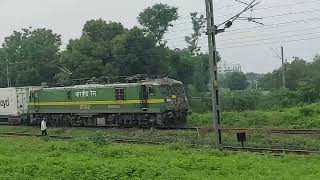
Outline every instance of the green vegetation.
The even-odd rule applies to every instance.
[[[214,134],[212,128],[204,128],[199,130],[199,132],[195,131],[167,130],[145,129],[115,129],[93,128],[61,128],[49,127],[49,135],[52,135],[66,137],[73,137],[73,139],[84,140],[94,140],[97,144],[109,142],[120,139],[139,141],[154,142],[162,144],[176,144],[191,147],[214,146]],[[320,150],[320,135],[291,135],[271,134],[266,131],[248,131],[247,133],[248,139],[245,145],[251,147],[268,147],[289,149],[301,149]],[[16,127],[0,126],[0,132],[30,133],[35,135],[40,133],[38,127],[24,127],[22,126]],[[241,145],[237,141],[236,136],[236,132],[228,131],[223,131],[223,144],[228,145],[237,146]]]
[[[309,62],[300,58],[296,57],[294,59],[291,63],[286,63],[286,88],[293,91],[303,90],[306,94],[309,90],[310,95],[315,95],[309,97],[311,101],[315,98],[319,98],[319,93],[320,85],[319,81],[320,73],[319,75],[320,60],[320,56],[316,55],[313,60],[309,60]],[[261,87],[265,90],[270,90],[277,89],[281,88],[282,84],[282,75],[281,77],[282,70],[278,69],[270,73],[266,74],[260,81],[261,83]]]
[[[304,106],[270,111],[255,111],[233,112],[222,112],[222,123],[224,127],[244,127],[248,128],[252,127],[265,128],[269,127],[282,128],[320,128],[320,104],[313,104]],[[199,113],[193,113],[189,118],[189,126],[207,126],[212,124],[212,120],[211,113],[197,114]]]
[[[168,30],[168,28],[173,26],[172,22],[178,19],[178,8],[174,7],[171,7],[166,4],[159,3],[145,9],[139,14],[138,19],[137,17],[139,23],[143,26],[145,31],[146,31],[148,36],[155,40],[157,44],[163,47],[166,45],[166,41],[163,40],[164,36],[164,35]]]
[[[283,157],[267,155],[262,156],[257,154],[220,152],[208,149],[191,149],[183,146],[169,145],[164,146],[107,144],[103,145],[81,141],[60,141],[50,140],[45,141],[38,138],[13,138],[1,137],[0,140],[0,179],[214,179],[317,179],[320,175],[320,156],[300,156],[288,155]]]
[[[243,90],[247,88],[249,84],[245,74],[242,72],[234,72],[230,73],[226,73],[225,78],[221,83],[223,88],[229,88],[231,90]]]
[[[283,89],[270,91],[250,90],[246,90],[232,91],[228,89],[221,89],[220,94],[221,104],[221,108],[224,112],[243,111],[251,111],[255,110],[266,111],[276,110],[306,105],[310,104],[318,101],[309,101],[308,97],[313,97],[308,95],[308,91],[291,91],[287,89]],[[192,111],[197,112],[206,112],[211,111],[211,101],[210,94],[204,94],[202,98],[196,99],[189,99],[191,106]]]
[[[282,69],[277,69],[270,73],[264,75],[252,73],[248,73],[245,75],[240,72],[235,72],[223,74],[220,74],[220,84],[222,88],[221,95],[222,111],[229,111],[264,110],[276,110],[284,108],[294,107],[318,102],[320,101],[320,75],[319,71],[320,65],[320,56],[316,55],[313,60],[308,62],[300,58],[296,58],[290,63],[286,63],[286,89],[282,89]],[[195,100],[191,98],[190,102],[193,112],[202,112],[209,111],[211,102],[210,99],[210,93],[206,93],[199,96],[202,98]],[[249,82],[249,88],[247,88]]]

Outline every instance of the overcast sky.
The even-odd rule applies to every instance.
[[[285,48],[285,56],[290,62],[293,56],[301,57],[307,60],[311,60],[316,53],[320,53],[320,0],[263,0],[252,13],[250,12],[243,16],[264,17],[264,19],[259,21],[264,23],[265,27],[260,25],[243,21],[237,21],[227,32],[218,35],[217,45],[223,60],[229,64],[240,63],[244,71],[249,72],[269,72],[280,66],[281,62],[276,56],[272,49],[276,50],[280,55],[280,47],[282,44]],[[173,48],[177,47],[182,49],[185,45],[184,36],[191,32],[191,24],[188,14],[195,11],[205,14],[204,0],[91,0],[0,0],[0,17],[2,18],[0,22],[0,38],[1,42],[15,30],[30,26],[34,28],[50,28],[55,32],[62,35],[65,46],[70,38],[76,38],[80,36],[83,25],[88,20],[101,18],[107,21],[113,21],[120,22],[128,28],[138,25],[136,18],[141,11],[145,8],[159,2],[166,3],[179,8],[180,19],[175,24],[175,25],[166,36],[169,46]],[[242,10],[245,6],[233,0],[215,0],[215,8],[216,24],[220,23],[229,17]],[[203,51],[207,51],[206,38],[204,35],[200,41],[200,45]],[[247,2],[250,0],[242,0]]]

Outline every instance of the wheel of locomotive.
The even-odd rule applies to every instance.
[[[134,117],[133,121],[132,122],[132,127],[136,127],[135,128],[139,127],[139,120],[138,120]]]
[[[120,128],[124,128],[125,126],[124,122],[125,122],[123,118],[121,117],[120,116],[117,120],[117,124]]]
[[[178,112],[177,114],[176,112],[175,122],[175,126],[177,127],[181,127],[181,128],[186,126],[187,122],[187,118],[186,113],[182,112]]]
[[[175,118],[176,120],[174,113],[170,111],[166,113],[164,117],[164,126],[167,127],[171,127],[175,126],[176,121]]]

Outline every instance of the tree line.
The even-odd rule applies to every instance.
[[[198,92],[208,91],[207,85],[208,81],[208,55],[200,52],[198,45],[199,38],[203,35],[205,18],[196,12],[190,13],[194,32],[185,38],[188,47],[181,49],[169,49],[163,35],[169,31],[168,30],[179,17],[178,8],[159,3],[145,9],[138,15],[137,19],[140,25],[132,28],[127,28],[118,22],[106,21],[102,19],[97,19],[88,21],[84,24],[81,36],[75,39],[71,39],[63,50],[61,36],[49,29],[44,28],[40,29],[26,28],[19,31],[15,31],[9,36],[5,38],[0,51],[0,87],[7,87],[6,65],[8,65],[11,86],[28,86],[39,85],[43,82],[47,82],[53,85],[64,84],[67,79],[96,78],[104,76],[112,77],[117,76],[129,76],[137,74],[163,75],[165,74],[173,78],[183,81],[187,87]]]
[[[222,88],[221,93],[221,106],[222,110],[227,111],[263,110],[271,110],[299,106],[307,104],[319,102],[320,98],[320,56],[316,55],[312,60],[307,61],[297,57],[294,58],[292,62],[287,62],[285,65],[285,70],[286,80],[285,89],[283,88],[282,73],[282,68],[277,69],[270,73],[264,74],[251,73],[235,72],[227,73],[219,79]],[[197,111],[211,106],[211,100],[208,95],[206,96],[202,96],[200,102],[207,102],[203,103],[196,102],[198,107]],[[204,111],[207,111],[211,108],[208,108]]]
[[[43,28],[38,29],[28,28],[13,32],[10,36],[6,37],[0,49],[0,87],[7,87],[6,65],[8,65],[11,86],[32,86],[39,85],[43,82],[47,82],[53,85],[65,84],[67,80],[73,79],[124,76],[129,76],[137,74],[164,75],[180,80],[184,83],[192,109],[196,111],[207,111],[211,109],[209,78],[208,54],[202,53],[198,45],[199,38],[203,35],[206,20],[204,16],[196,12],[190,13],[193,32],[185,38],[187,46],[182,49],[169,49],[164,36],[173,25],[173,22],[179,19],[178,8],[159,3],[145,9],[137,17],[139,25],[132,28],[126,28],[120,23],[98,19],[87,21],[82,28],[82,35],[78,38],[70,40],[63,50],[61,36],[49,29]],[[282,85],[281,69],[277,69],[271,73],[263,74],[236,72],[227,73],[220,76],[222,103],[223,110],[231,111],[265,109],[290,106],[302,103],[311,103],[320,100],[320,75],[318,70],[320,66],[320,56],[316,56],[311,63],[296,57],[292,63],[286,63],[286,89],[281,89]]]

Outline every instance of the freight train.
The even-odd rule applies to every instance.
[[[44,117],[49,125],[62,126],[106,126],[133,127],[148,126],[183,127],[186,123],[187,114],[189,107],[185,91],[182,82],[166,77],[160,78],[145,78],[137,80],[128,79],[124,82],[108,83],[89,83],[81,85],[75,85],[64,87],[37,87],[3,88],[0,89],[0,118],[12,125],[26,124],[29,125],[38,125]]]

